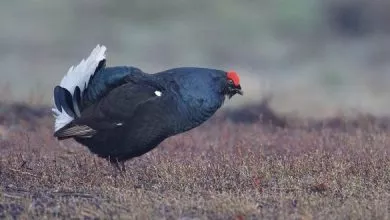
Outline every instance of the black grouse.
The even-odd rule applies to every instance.
[[[142,155],[153,149],[168,137],[187,131],[198,126],[212,116],[223,104],[226,96],[230,98],[236,94],[242,94],[239,78],[236,72],[204,68],[186,67],[171,69],[153,74],[147,74],[137,68],[128,66],[106,67],[105,46],[97,45],[88,58],[75,67],[71,67],[60,83],[54,90],[54,106],[52,110],[55,118],[55,131],[54,136],[60,140],[71,138],[88,147],[90,151],[108,160],[118,166],[118,162],[123,162],[131,158]]]

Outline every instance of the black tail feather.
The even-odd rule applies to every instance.
[[[103,68],[107,67],[106,66],[106,59],[104,59],[100,61],[97,68],[95,70],[94,74],[92,76],[94,75]]]
[[[61,95],[61,88],[60,86],[56,86],[54,89],[54,100],[56,108],[61,112],[62,112],[61,104],[60,102],[60,98],[59,98]]]
[[[73,96],[73,105],[75,112],[76,115],[79,116],[80,116],[80,112],[81,96],[81,91],[79,87],[77,86],[76,86]]]
[[[66,89],[59,86],[56,86],[54,90],[54,97],[56,106],[60,111],[63,109],[64,109],[66,113],[70,116],[74,118],[78,117],[77,116],[74,109],[73,103],[73,99],[71,93],[67,90]]]

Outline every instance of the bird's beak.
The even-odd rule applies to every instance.
[[[240,85],[236,85],[238,86],[233,87],[230,91],[228,95],[229,99],[231,98],[236,94],[243,95],[243,92]]]
[[[242,90],[240,85],[238,85],[235,89],[235,90],[238,94],[243,95],[244,94]]]

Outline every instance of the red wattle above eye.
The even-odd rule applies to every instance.
[[[227,78],[233,81],[234,85],[237,86],[240,84],[240,80],[238,74],[234,71],[228,71],[227,74]]]

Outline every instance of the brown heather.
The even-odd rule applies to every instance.
[[[52,119],[46,108],[31,108],[21,105],[0,105],[0,218],[13,219],[102,219],[300,219],[390,219],[390,137],[387,119],[368,116],[357,116],[353,119],[338,117],[321,121],[312,121],[305,119],[284,119],[277,116],[264,104],[231,112],[221,112],[199,128],[164,141],[161,146],[149,153],[126,163],[127,172],[122,176],[115,176],[112,167],[104,160],[92,155],[88,150],[72,141],[58,142],[52,136]],[[260,114],[264,120],[258,120]]]

